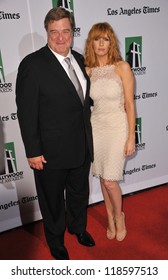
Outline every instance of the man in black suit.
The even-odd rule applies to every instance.
[[[22,61],[19,66],[16,84],[16,99],[18,118],[22,136],[29,165],[34,171],[35,180],[39,202],[44,224],[44,228],[45,234],[51,253],[54,258],[62,260],[69,259],[69,255],[64,243],[64,235],[66,227],[71,234],[75,234],[79,243],[90,247],[96,245],[90,234],[86,231],[87,219],[87,211],[89,191],[89,178],[90,165],[93,158],[92,134],[90,120],[90,102],[89,91],[90,83],[85,71],[82,55],[71,49],[73,37],[74,19],[72,14],[63,8],[58,7],[50,10],[46,16],[44,23],[47,34],[47,45],[39,50],[25,57]],[[69,75],[68,66],[64,58],[68,56],[77,75],[83,90],[84,98],[84,103],[82,103],[72,82]]]

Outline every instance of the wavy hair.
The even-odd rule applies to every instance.
[[[101,38],[107,35],[110,41],[110,45],[108,55],[108,64],[114,64],[122,60],[122,59],[119,48],[119,43],[116,35],[113,29],[110,24],[106,22],[101,22],[103,23],[97,23],[93,25],[88,34],[85,47],[85,65],[89,67],[94,67],[99,66],[98,59],[97,61],[96,55],[93,48],[93,41],[98,38]]]

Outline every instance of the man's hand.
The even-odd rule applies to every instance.
[[[43,170],[43,164],[47,162],[46,161],[44,157],[43,156],[42,154],[41,156],[30,158],[27,159],[30,167],[34,169],[41,170]]]

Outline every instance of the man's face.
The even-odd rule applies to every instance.
[[[64,18],[62,19],[57,21],[53,21],[49,22],[47,31],[48,39],[48,44],[51,49],[57,53],[63,56],[65,56],[67,55],[72,44],[72,30],[70,22],[68,18]]]

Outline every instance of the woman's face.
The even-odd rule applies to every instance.
[[[93,48],[96,55],[101,57],[109,55],[108,54],[108,53],[110,45],[110,40],[108,36],[107,35],[103,35],[105,36],[95,38],[93,41]]]

